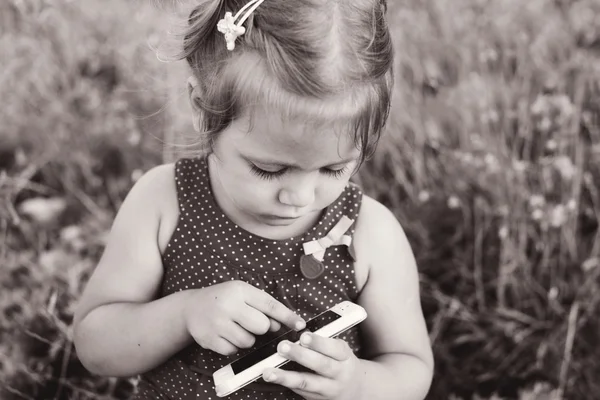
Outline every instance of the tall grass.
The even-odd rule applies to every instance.
[[[395,211],[411,235],[423,277],[423,295],[437,360],[436,382],[432,396],[444,399],[449,393],[493,395],[517,398],[519,389],[540,381],[557,390],[553,394],[567,398],[594,398],[599,389],[594,378],[600,375],[598,356],[599,275],[598,186],[600,182],[600,47],[600,2],[505,1],[485,2],[462,0],[450,1],[403,2],[394,12],[400,81],[389,133],[380,153],[362,176],[362,183]]]
[[[436,359],[436,375],[429,399],[502,399],[594,399],[600,391],[599,335],[600,215],[600,4],[597,0],[404,1],[395,2],[388,11],[397,53],[397,89],[388,129],[376,157],[366,164],[358,179],[369,193],[390,207],[401,221],[415,250],[422,277],[422,297]],[[173,100],[174,65],[161,64],[150,49],[164,36],[165,14],[142,2],[102,1],[5,0],[0,6],[0,239],[0,399],[125,399],[135,387],[135,380],[97,378],[86,372],[76,358],[69,336],[73,307],[101,252],[111,219],[131,184],[142,171],[161,161],[163,137],[188,129],[186,110]],[[56,211],[45,218],[27,212],[26,203],[39,197],[55,200]]]
[[[147,5],[113,0],[72,2],[44,0],[0,1],[0,165],[0,399],[62,399],[123,398],[133,390],[134,381],[97,378],[87,373],[77,359],[70,340],[73,309],[88,276],[99,257],[111,219],[139,171],[161,162],[161,139],[173,124],[162,110],[168,102],[164,83],[167,79],[166,70],[149,48],[161,28],[159,19]],[[51,199],[31,215],[30,199]],[[43,210],[53,204],[51,216]]]

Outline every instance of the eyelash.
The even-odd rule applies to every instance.
[[[267,171],[263,170],[252,164],[250,164],[251,172],[257,176],[262,179],[268,180],[272,180],[282,176],[287,172],[287,167],[277,171]],[[322,172],[327,175],[337,179],[344,175],[346,172],[348,167],[346,166],[339,170],[323,169]]]

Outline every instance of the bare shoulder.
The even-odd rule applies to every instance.
[[[103,254],[90,279],[82,296],[75,318],[77,322],[93,309],[103,304],[128,301],[135,302],[149,301],[154,297],[161,280],[163,272],[161,254],[158,242],[160,227],[164,222],[165,212],[176,195],[174,187],[174,168],[172,163],[155,167],[145,173],[132,187],[121,206],[113,222]]]
[[[369,196],[363,195],[362,205],[357,219],[357,223],[354,237],[357,260],[357,281],[361,288],[367,280],[373,269],[382,264],[376,261],[386,255],[390,256],[390,252],[407,254],[409,263],[402,263],[397,267],[402,268],[410,268],[415,267],[409,262],[412,258],[412,251],[406,237],[402,227],[393,213],[385,206],[376,200]]]
[[[116,216],[112,227],[108,246],[110,246],[110,239],[117,237],[124,233],[137,230],[141,227],[147,228],[151,226],[154,227],[156,232],[162,221],[165,212],[174,201],[176,202],[175,176],[175,172],[174,164],[164,164],[152,168],[145,173],[138,179],[130,190],[120,208]]]
[[[144,174],[132,189],[132,196],[134,190],[139,191],[139,196],[147,199],[147,205],[153,210],[147,210],[157,214],[158,219],[157,236],[157,241],[161,255],[163,253],[172,234],[177,223],[179,210],[178,205],[175,171],[175,163],[161,164],[151,169]],[[143,203],[138,206],[144,207]]]
[[[157,194],[160,200],[157,206],[159,208],[160,222],[157,239],[159,248],[161,255],[165,250],[167,245],[176,227],[179,216],[179,208],[176,184],[176,179],[175,164],[171,163],[155,167],[155,185],[161,190]]]
[[[159,209],[163,206],[165,202],[169,203],[176,198],[175,173],[175,163],[169,163],[156,166],[146,172],[135,184],[132,188],[130,194],[132,194],[136,191],[148,195],[152,195],[152,199],[148,199],[150,204],[152,204]]]
[[[385,231],[402,229],[395,216],[389,209],[378,201],[367,195],[363,195],[362,203],[357,222],[356,233],[361,235],[381,232],[377,235],[383,236],[381,234],[382,230]]]

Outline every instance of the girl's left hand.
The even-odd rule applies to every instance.
[[[278,345],[278,353],[288,359],[295,362],[315,372],[300,372],[269,368],[262,373],[265,381],[285,386],[307,399],[330,400],[341,399],[346,400],[355,398],[359,395],[361,385],[360,362],[346,342],[340,339],[322,337],[305,331],[300,340],[302,345],[284,341]]]

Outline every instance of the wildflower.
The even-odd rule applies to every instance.
[[[587,272],[591,270],[600,266],[600,258],[595,257],[597,258],[592,258],[588,259],[582,263],[581,267],[584,272]]]
[[[28,161],[27,155],[25,153],[23,149],[19,147],[15,151],[15,164],[22,167],[26,165],[27,165]]]
[[[535,209],[532,213],[532,219],[538,221],[542,219],[543,217],[543,211],[539,209]]]
[[[479,134],[477,133],[471,133],[470,138],[471,143],[474,148],[477,149],[482,149],[484,146],[484,144]]]
[[[554,161],[554,166],[560,173],[564,180],[571,180],[575,175],[577,171],[576,167],[574,165],[571,160],[568,156],[559,156]]]
[[[554,151],[557,149],[558,145],[556,141],[557,140],[551,139],[546,142],[546,149],[550,151]]]
[[[494,49],[490,48],[485,48],[479,55],[479,59],[481,63],[491,63],[497,61],[498,57],[498,53]]]
[[[452,298],[450,302],[449,308],[450,314],[454,314],[455,313],[461,309],[461,305],[460,301],[454,298]]]
[[[498,236],[502,239],[506,239],[508,235],[508,227],[505,225],[504,225],[499,229],[498,234]]]
[[[423,190],[419,192],[418,197],[419,201],[423,203],[428,201],[430,198],[430,194],[428,191],[424,190]]]
[[[52,198],[46,198],[39,197],[33,198],[24,201],[19,205],[18,209],[22,214],[27,216],[36,222],[42,224],[49,224],[56,221],[65,210],[67,207],[67,203],[65,199],[56,197]]]
[[[460,201],[457,197],[453,195],[448,198],[448,202],[447,203],[449,208],[451,209],[455,209],[460,207]]]
[[[545,200],[543,196],[538,194],[534,194],[536,195],[532,195],[529,200],[529,203],[532,208],[537,208],[541,207],[545,204]]]
[[[550,216],[550,222],[553,227],[557,228],[564,224],[567,220],[567,216],[565,211],[565,207],[561,204],[558,205],[552,209]]]
[[[567,204],[567,209],[572,212],[577,210],[577,201],[574,199],[570,199]]]
[[[554,97],[553,102],[559,113],[559,118],[563,123],[570,118],[575,112],[575,108],[573,104],[568,96],[563,94],[564,95],[559,95]]]
[[[563,94],[556,94],[552,95],[542,95],[538,96],[530,108],[531,113],[536,119],[537,128],[542,131],[547,132],[554,128],[564,127],[570,120],[574,114],[575,108],[569,97]]]
[[[547,99],[547,97],[542,95],[543,96],[538,96],[530,108],[531,113],[536,116],[540,115],[548,111],[549,109],[549,105]]]
[[[596,143],[591,146],[591,151],[594,156],[600,156],[600,143]]]
[[[490,110],[482,114],[482,119],[484,123],[497,123],[499,119],[499,117],[498,113],[494,110]]]
[[[538,125],[538,128],[543,132],[548,132],[552,126],[552,122],[550,118],[548,116],[544,116],[541,120]]]
[[[139,131],[135,130],[134,130],[130,132],[127,139],[128,143],[132,146],[138,146],[141,141],[141,135]]]
[[[427,120],[424,127],[427,135],[428,142],[433,148],[438,148],[441,142],[444,135],[440,127],[435,121],[431,120]]]
[[[554,300],[558,297],[559,291],[557,287],[552,287],[549,291],[548,293],[548,297],[550,300]]]
[[[62,229],[60,233],[60,237],[62,241],[70,246],[77,251],[83,250],[85,248],[86,244],[84,239],[82,230],[79,226],[75,225],[71,225]]]
[[[61,240],[62,240],[66,242],[71,242],[77,239],[81,236],[82,232],[80,227],[76,225],[71,225],[66,227],[61,230],[60,235]]]
[[[485,155],[484,160],[485,163],[491,172],[493,172],[498,171],[499,167],[499,164],[496,158],[493,154],[489,153]]]
[[[131,175],[131,179],[134,183],[135,182],[141,178],[143,174],[143,171],[140,169],[136,169],[132,171]]]
[[[525,161],[519,160],[514,160],[513,163],[513,167],[516,172],[521,173],[525,171],[527,167],[527,163]]]
[[[467,164],[471,164],[475,162],[473,155],[470,153],[463,153],[462,156],[462,161]]]

